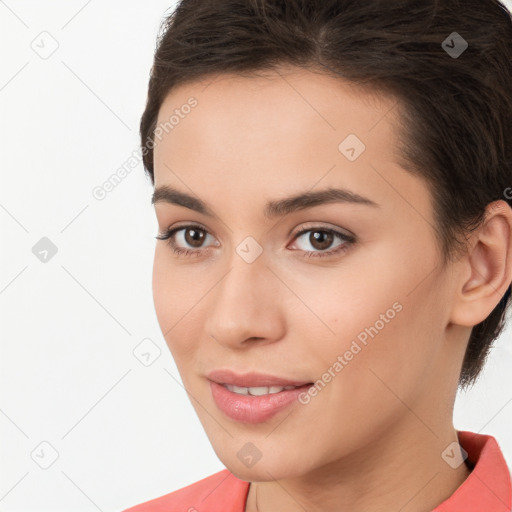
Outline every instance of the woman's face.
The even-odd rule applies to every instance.
[[[154,262],[153,289],[157,318],[191,401],[219,459],[239,478],[255,481],[303,475],[321,467],[363,453],[384,436],[400,436],[413,432],[431,435],[422,419],[437,428],[451,405],[442,398],[455,391],[463,344],[455,338],[448,344],[453,279],[442,266],[434,235],[433,212],[426,184],[400,167],[395,156],[397,109],[394,100],[364,94],[337,79],[305,71],[293,71],[254,78],[225,75],[180,86],[170,92],[159,112],[155,151],[155,190],[167,186],[193,198],[186,202],[159,192],[155,206],[160,234],[181,226],[170,240],[157,240]],[[267,396],[246,396],[211,383],[210,372],[227,369],[237,374],[262,373],[297,383],[317,383],[297,390],[251,390]],[[300,194],[321,194],[330,188],[347,190],[316,201],[285,201]],[[192,253],[174,253],[170,241],[178,248]],[[282,401],[286,404],[277,409],[271,404]],[[365,198],[355,202],[348,193]]]

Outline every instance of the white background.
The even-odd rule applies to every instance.
[[[138,128],[146,97],[148,76],[161,19],[173,9],[173,1],[134,2],[81,0],[48,2],[0,0],[0,145],[1,149],[0,226],[2,237],[0,276],[1,333],[0,376],[0,511],[117,511],[175,490],[222,469],[184,391],[155,317],[151,289],[152,261],[157,225],[150,202],[152,187],[140,163],[101,201],[92,192],[138,152]],[[479,383],[467,394],[458,394],[455,410],[455,427],[496,436],[508,462],[512,466],[512,334],[509,330],[497,341]],[[39,260],[31,249],[46,236],[58,250],[45,264]],[[134,348],[145,339],[156,358],[148,367],[134,356]],[[59,44],[55,52],[44,59],[44,52]],[[51,462],[55,452],[59,457],[45,470],[41,466]]]

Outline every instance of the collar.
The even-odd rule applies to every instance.
[[[435,508],[433,512],[511,512],[512,508],[511,474],[496,439],[492,436],[465,431],[457,431],[459,443],[467,453],[466,463],[472,470],[470,474],[448,499]]]

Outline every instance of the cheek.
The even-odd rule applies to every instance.
[[[412,285],[420,280],[414,270],[408,277],[404,265],[392,266],[393,272],[386,268],[379,268],[375,263],[369,266],[364,278],[346,274],[343,279],[335,278],[316,280],[300,287],[300,297],[307,297],[307,304],[311,311],[297,310],[295,319],[296,325],[302,325],[303,339],[315,344],[309,348],[319,378],[327,372],[334,374],[332,392],[343,395],[342,401],[379,404],[379,400],[397,402],[392,390],[400,397],[411,396],[419,391],[432,368],[438,354],[443,334],[440,318],[442,305],[438,306],[441,297],[435,297],[431,288],[417,289],[411,294]]]
[[[162,332],[165,333],[172,325],[171,315],[173,315],[174,307],[174,303],[173,296],[176,292],[169,279],[168,271],[170,267],[166,264],[166,260],[164,256],[164,252],[161,248],[157,247],[154,255],[152,281],[152,291],[155,310]]]
[[[367,414],[371,414],[372,422],[385,422],[399,414],[408,413],[404,404],[413,404],[423,391],[427,382],[431,381],[438,357],[442,332],[434,325],[433,318],[434,313],[424,304],[427,298],[418,294],[415,298],[400,297],[400,307],[392,312],[385,300],[381,302],[382,307],[366,306],[371,313],[365,315],[365,319],[354,316],[350,324],[350,335],[341,338],[338,353],[342,353],[347,362],[337,378],[334,392],[337,396],[336,401],[350,405],[356,416],[360,415],[355,424],[368,420]],[[331,360],[337,356],[333,352]]]
[[[193,346],[192,341],[200,339],[199,330],[202,321],[197,317],[198,308],[194,307],[204,295],[200,283],[191,282],[192,276],[170,260],[166,247],[157,247],[155,251],[153,266],[152,285],[153,301],[158,322],[165,340],[174,358],[179,360],[183,354],[189,353]]]
[[[155,308],[158,317],[172,325],[183,317],[183,323],[188,321],[186,314],[199,301],[206,291],[208,283],[200,277],[201,271],[191,271],[189,267],[177,263],[170,254],[171,250],[163,245],[156,247],[153,264],[152,287]]]

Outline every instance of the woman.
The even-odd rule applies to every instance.
[[[128,511],[281,512],[310,511],[511,512],[511,475],[497,441],[491,436],[454,429],[452,415],[456,392],[476,382],[492,343],[501,332],[512,279],[512,213],[509,193],[512,180],[512,21],[509,13],[495,0],[442,1],[312,0],[182,0],[168,19],[158,42],[141,129],[145,168],[155,188],[153,199],[159,228],[153,271],[153,292],[158,321],[195,410],[225,470],[169,494],[134,507]]]

